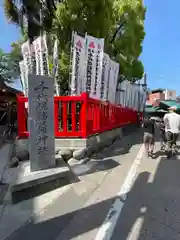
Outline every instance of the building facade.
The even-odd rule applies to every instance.
[[[168,90],[159,89],[155,90],[150,93],[149,92],[148,99],[149,104],[155,105],[159,105],[157,104],[161,101],[169,100],[173,100],[176,101],[177,99],[176,94],[176,90]]]
[[[164,92],[165,96],[165,100],[176,100],[176,90],[165,90]]]

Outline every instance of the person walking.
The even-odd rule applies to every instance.
[[[166,143],[166,149],[168,159],[172,154],[173,154],[177,152],[177,147],[176,142],[178,138],[180,129],[180,114],[179,116],[176,112],[177,108],[174,106],[169,108],[169,112],[166,114],[165,115],[163,121],[164,119],[165,129],[165,133],[167,142]]]
[[[155,125],[154,120],[149,118],[145,118],[142,126],[144,130],[144,133],[143,140],[146,151],[148,157],[153,157],[154,155],[154,150],[155,134]]]
[[[165,130],[165,125],[163,119],[164,118],[162,118],[159,124],[160,139],[161,149],[162,150],[164,150],[166,145],[166,141]]]

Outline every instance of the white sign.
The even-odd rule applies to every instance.
[[[31,171],[41,170],[56,166],[55,165],[55,149],[54,126],[54,79],[50,77],[45,76],[29,75],[28,82],[28,100],[29,110],[28,119],[29,139],[30,161]]]

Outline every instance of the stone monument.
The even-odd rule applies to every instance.
[[[29,75],[28,82],[28,99],[29,111],[28,118],[29,140],[30,163],[31,171],[35,171],[40,170],[47,169],[55,166],[55,149],[54,126],[54,79],[47,76]]]
[[[63,185],[69,183],[70,177],[70,172],[68,166],[63,164],[56,166],[55,155],[55,148],[54,125],[54,79],[48,76],[34,75],[28,75],[28,119],[29,141],[29,147],[30,161],[23,162],[22,161],[18,167],[18,172],[16,177],[10,187],[11,197],[12,204],[18,202],[54,189]]]

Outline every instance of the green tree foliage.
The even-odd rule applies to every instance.
[[[119,25],[123,24],[120,31],[115,40],[111,46],[112,53],[117,61],[120,62],[121,72],[125,77],[129,80],[136,78],[141,78],[143,74],[144,70],[143,65],[138,59],[142,51],[142,43],[145,36],[144,27],[145,14],[146,10],[143,4],[143,0],[116,0],[114,6],[114,14],[117,22],[119,20]],[[114,29],[110,30],[114,32]]]
[[[134,81],[142,77],[144,70],[143,65],[139,58],[142,51],[142,43],[145,35],[144,28],[144,22],[146,9],[145,8],[142,0],[83,0],[73,1],[75,0],[65,0],[58,4],[57,3],[56,17],[53,23],[52,34],[57,35],[60,43],[60,50],[61,54],[60,59],[60,71],[61,81],[63,82],[68,79],[70,46],[72,29],[76,31],[83,36],[86,32],[90,35],[101,38],[105,38],[105,51],[115,60],[120,63],[120,71],[123,76],[130,81]]]
[[[20,73],[19,68],[19,62],[21,59],[20,44],[18,43],[13,43],[12,45],[11,52],[9,53],[4,53],[2,49],[0,49],[0,75],[8,81],[10,82],[19,77]]]
[[[113,59],[120,63],[120,69],[121,75],[130,81],[134,81],[142,77],[144,70],[143,65],[139,58],[142,51],[142,43],[145,35],[144,26],[145,14],[146,10],[143,4],[143,0],[75,0],[64,0],[56,3],[56,7],[51,8],[52,11],[44,13],[44,16],[48,16],[45,22],[44,19],[42,28],[50,31],[52,38],[58,37],[59,43],[59,50],[60,54],[59,56],[60,70],[59,74],[60,78],[61,86],[63,85],[64,90],[67,89],[69,76],[70,47],[72,31],[77,31],[82,36],[84,36],[86,32],[90,35],[101,38],[105,38],[105,50],[111,57]],[[5,6],[5,12],[7,17],[20,25],[17,15],[17,4],[11,4],[17,1],[9,0],[4,0]],[[39,8],[39,0],[28,0],[24,0],[27,6],[28,1],[31,1],[31,13],[37,13]],[[52,1],[47,1],[52,6]],[[48,10],[45,7],[44,10]],[[52,53],[52,47],[50,52]]]
[[[35,37],[39,35],[41,30],[43,31],[47,31],[51,30],[53,18],[54,18],[55,5],[53,0],[43,0],[45,1],[37,0],[4,0],[4,11],[6,16],[8,20],[16,24],[21,27],[22,32],[27,35],[31,43]]]

